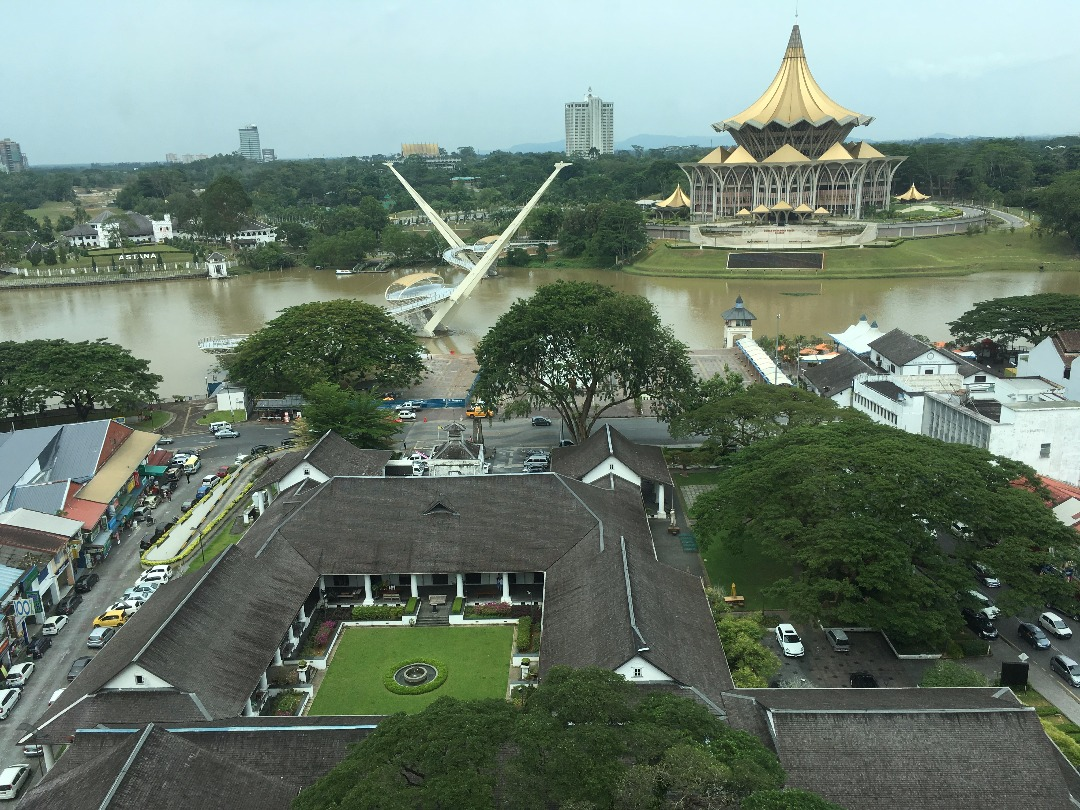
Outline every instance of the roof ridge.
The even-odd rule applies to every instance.
[[[99,810],[105,810],[109,806],[134,763],[138,755],[145,744],[154,728],[154,723],[150,722],[145,728],[130,752],[126,760],[99,806]]]
[[[642,633],[637,625],[634,607],[630,574],[627,555],[625,536],[620,534],[621,556],[626,594],[628,606],[629,621],[630,625],[641,644],[636,653],[648,652],[650,648]]]

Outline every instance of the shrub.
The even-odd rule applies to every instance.
[[[984,657],[990,654],[989,649],[989,644],[984,640],[977,638],[964,638],[959,641],[959,645],[962,651],[964,657]]]
[[[530,616],[525,616],[518,619],[517,626],[517,648],[518,652],[526,652],[531,650],[532,620]]]
[[[417,611],[417,603],[418,601],[417,597],[410,597],[405,606],[404,611],[404,615],[414,615]]]
[[[274,699],[275,702],[273,714],[276,716],[292,716],[296,714],[303,702],[304,698],[304,693],[297,690],[288,690],[277,695]]]
[[[465,612],[465,616],[482,617],[486,618],[493,617],[510,617],[512,613],[512,605],[501,602],[491,602],[480,604],[467,606]]]
[[[314,636],[313,643],[314,647],[319,648],[325,648],[329,643],[335,629],[337,622],[331,620],[322,622],[319,627]]]
[[[400,620],[404,613],[404,608],[401,606],[383,605],[357,605],[352,608],[352,619],[359,621],[385,621]]]
[[[445,664],[434,659],[414,659],[397,663],[384,677],[384,685],[387,690],[395,694],[404,695],[417,695],[430,692],[442,686],[448,676],[448,671]],[[425,663],[435,668],[438,674],[432,681],[413,687],[403,686],[396,681],[394,677],[397,671],[403,667],[414,663]]]
[[[1068,760],[1075,766],[1080,767],[1080,745],[1065,733],[1051,723],[1043,722],[1044,729],[1047,735],[1057,746]]]
[[[462,611],[464,603],[464,599],[461,597],[456,597],[453,601],[451,611],[454,614],[460,614]]]
[[[942,660],[937,662],[926,671],[919,683],[920,687],[983,687],[988,686],[988,681],[985,676],[971,668],[952,661]]]

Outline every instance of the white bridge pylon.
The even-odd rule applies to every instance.
[[[554,170],[494,243],[485,252],[479,261],[469,269],[465,278],[447,295],[436,296],[424,302],[423,306],[430,306],[431,315],[418,332],[426,337],[433,337],[437,328],[458,302],[468,297],[498,258],[503,248],[516,232],[562,169],[572,164],[565,162],[555,163]],[[447,254],[451,253],[459,260],[453,264],[464,267],[472,262],[464,254],[468,248],[457,234],[420,195],[396,169],[390,162],[384,164],[390,169],[450,246]],[[392,314],[403,315],[407,312],[415,311],[420,304],[400,306],[391,310]]]

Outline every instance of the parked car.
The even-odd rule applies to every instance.
[[[970,538],[972,535],[972,531],[968,525],[960,521],[954,521],[950,524],[950,528],[953,534],[958,537],[964,539]]]
[[[43,622],[42,631],[42,635],[58,635],[59,633],[69,621],[68,616],[63,614],[59,614],[48,618]]]
[[[878,684],[875,677],[871,673],[864,671],[858,671],[850,674],[849,679],[849,683],[852,688],[877,688]]]
[[[488,410],[485,406],[474,405],[466,410],[465,417],[478,418],[490,417],[494,415],[494,411]]]
[[[174,483],[178,481],[180,476],[183,474],[183,469],[180,463],[174,463],[167,467],[165,471],[164,476],[167,482]]]
[[[33,758],[43,756],[44,751],[42,745],[27,744],[22,748],[23,756],[29,758]]]
[[[24,687],[33,673],[36,665],[31,661],[15,664],[8,669],[8,674],[3,684],[7,687]]]
[[[155,509],[162,503],[162,499],[160,496],[151,494],[143,497],[142,501],[142,505],[147,507],[151,510]]]
[[[223,465],[219,466],[215,474],[218,479],[222,479],[228,475],[231,467],[227,465]]]
[[[164,564],[160,564],[151,567],[142,573],[139,578],[138,582],[168,582],[172,577],[172,571],[169,565]]]
[[[137,597],[130,598],[121,600],[115,603],[108,608],[109,611],[124,611],[130,616],[137,612],[140,607],[145,604],[145,600]]]
[[[424,400],[406,400],[399,408],[415,410],[419,410],[426,407]]]
[[[970,629],[984,639],[991,640],[998,638],[999,633],[992,621],[982,610],[978,610],[968,607],[963,607],[961,612],[964,619]]]
[[[99,577],[96,573],[88,572],[79,576],[74,585],[74,590],[81,594],[89,593],[95,584],[99,581]]]
[[[27,652],[31,655],[32,659],[41,659],[45,653],[52,645],[52,636],[38,635],[32,639],[27,648]]]
[[[559,447],[567,447],[574,446],[575,442],[568,439],[564,439],[559,442]]]
[[[158,582],[141,581],[124,591],[121,598],[127,599],[132,597],[146,599],[155,592],[160,585]]]
[[[268,445],[262,444],[264,445],[256,445],[251,448],[250,454],[254,456],[269,453],[274,451],[274,448]]]
[[[209,433],[216,434],[223,430],[231,430],[233,427],[231,423],[227,421],[217,421],[211,423],[209,426]]]
[[[173,445],[174,441],[173,437],[169,436],[162,435],[158,437],[157,442],[158,445]]]
[[[58,602],[56,608],[58,614],[71,615],[78,607],[82,601],[82,597],[80,593],[73,591]]]
[[[47,705],[50,706],[60,697],[64,690],[64,688],[57,688],[51,695]],[[90,660],[89,658],[86,660]]]
[[[1048,611],[1041,614],[1038,621],[1039,623],[1046,631],[1059,638],[1071,638],[1072,634],[1072,630],[1057,614]]]
[[[1050,668],[1057,673],[1074,687],[1080,687],[1080,666],[1072,659],[1062,654],[1058,654],[1051,657],[1050,662]]]
[[[976,577],[983,585],[989,588],[995,588],[1000,587],[1001,583],[999,579],[990,567],[978,562],[974,562],[971,567],[975,571]]]
[[[775,628],[775,635],[782,652],[785,657],[802,657],[805,651],[803,643],[792,624],[782,623]]]
[[[67,675],[67,682],[72,682],[93,659],[91,656],[83,656],[76,659],[71,666]],[[59,693],[63,690],[58,690],[54,694],[50,702],[54,701],[59,697]]]
[[[7,688],[0,690],[0,720],[6,720],[14,706],[21,697],[21,689],[17,688]]]
[[[103,627],[95,627],[88,637],[87,642],[87,646],[91,648],[101,648],[116,634],[116,627],[105,626]]]
[[[231,428],[225,428],[217,431],[214,435],[216,439],[233,438],[237,438],[241,435],[239,432]]]
[[[0,799],[11,800],[18,798],[20,792],[30,779],[32,772],[31,766],[25,764],[21,764],[5,768],[0,774]]]
[[[1018,627],[1018,637],[1032,646],[1037,649],[1046,649],[1050,647],[1050,642],[1046,635],[1037,625],[1029,622],[1021,622]]]
[[[996,607],[991,599],[977,590],[972,589],[966,592],[966,595],[985,612],[992,619],[996,619],[1000,614],[1000,609]]]
[[[281,448],[289,448],[294,446],[297,442],[297,438],[287,438],[282,440],[280,444]]]
[[[201,486],[212,488],[218,484],[220,480],[219,476],[215,474],[205,475],[201,480]]]
[[[111,628],[120,627],[127,622],[130,616],[127,611],[110,609],[95,618],[92,625],[96,628]]]
[[[552,425],[552,421],[546,417],[542,416],[533,416],[531,420],[532,426],[536,426],[545,427]]]
[[[412,421],[416,419],[416,414],[413,410],[409,409],[402,409],[397,412],[397,419],[404,421]]]

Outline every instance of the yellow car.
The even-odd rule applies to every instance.
[[[494,412],[479,406],[473,406],[466,410],[466,417],[483,418],[493,416]]]
[[[109,610],[104,613],[96,617],[93,622],[93,627],[118,627],[123,626],[130,617],[130,613],[125,610]]]

